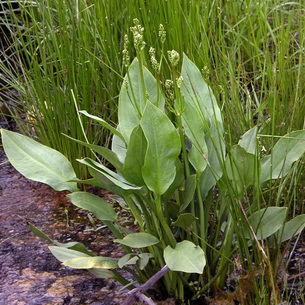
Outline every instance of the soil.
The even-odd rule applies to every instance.
[[[28,222],[32,223],[51,237],[61,242],[81,241],[97,254],[110,255],[115,258],[123,255],[120,246],[111,242],[110,233],[107,228],[94,232],[95,227],[90,222],[86,212],[77,209],[67,200],[65,192],[56,192],[45,185],[27,180],[13,169],[9,163],[0,166],[0,284],[0,305],[16,305],[76,304],[113,305],[121,303],[126,292],[122,293],[117,292],[121,287],[112,280],[98,279],[85,271],[66,268],[47,250],[50,243],[37,237],[29,230]],[[0,154],[0,164],[7,159],[1,149]],[[95,226],[103,225],[96,220]]]

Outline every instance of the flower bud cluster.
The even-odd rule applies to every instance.
[[[169,90],[173,88],[173,81],[168,79],[165,81],[165,88]]]
[[[164,86],[165,84],[166,91],[168,96],[171,101],[175,100],[174,99],[174,93],[173,89],[174,85],[173,81],[168,79],[167,81],[166,79]]]
[[[159,26],[159,36],[162,44],[165,42],[166,38],[166,32],[164,27],[161,23]]]
[[[180,88],[181,88],[182,82],[183,82],[183,78],[181,75],[180,77],[176,79],[177,87]]]
[[[155,49],[151,47],[149,50],[150,60],[151,60],[152,68],[157,72],[159,72],[160,66],[157,60],[156,61],[155,53]]]
[[[129,43],[128,36],[126,33],[124,36],[124,48],[122,52],[123,56],[123,63],[125,67],[128,67],[130,62],[130,58],[128,48]]]
[[[138,19],[134,19],[133,22],[134,22],[134,26],[130,28],[133,34],[134,46],[138,53],[140,51],[144,48],[145,45],[145,41],[144,43],[143,38],[144,27],[141,26]]]
[[[168,54],[169,60],[171,64],[173,67],[177,66],[178,62],[179,62],[180,56],[178,52],[174,50],[169,51],[167,52]]]

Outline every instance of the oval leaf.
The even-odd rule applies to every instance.
[[[154,245],[160,242],[159,241],[155,236],[147,233],[133,233],[127,235],[122,239],[116,239],[113,241],[133,248],[142,248]]]
[[[184,94],[184,100],[188,102],[190,105],[194,105],[194,107],[201,118],[201,122],[211,121],[210,122],[218,121],[219,124],[222,125],[222,119],[220,109],[217,104],[216,100],[211,90],[207,84],[204,80],[200,71],[196,65],[184,54],[183,55],[182,71],[181,73],[183,80],[181,90]],[[207,127],[206,123],[204,127]]]
[[[283,227],[279,229],[279,230],[277,233],[277,239],[281,242],[283,242],[290,239],[301,232],[305,227],[305,214],[303,214],[295,217],[283,225]]]
[[[165,193],[174,180],[176,175],[176,170],[175,166],[176,160],[181,150],[181,145],[179,136],[174,126],[168,117],[159,109],[149,102],[147,103],[141,123],[142,128],[148,144],[147,151],[145,158],[145,162],[142,171],[143,178],[148,188],[159,195]]]
[[[264,239],[270,236],[276,232],[284,223],[286,217],[287,207],[268,207],[270,208],[265,208],[258,211],[251,215],[248,220],[254,231],[258,240]],[[252,237],[248,229],[245,234],[248,239]]]
[[[272,153],[261,160],[261,167],[260,184],[271,179],[277,179],[286,176],[291,168],[293,163],[299,159],[305,152],[305,130],[298,130],[290,133],[284,136],[277,142],[272,150]]]
[[[67,196],[72,202],[72,203],[78,207],[91,211],[97,218],[103,221],[116,221],[117,217],[116,213],[110,204],[101,198],[95,195],[85,192],[76,192],[72,193],[67,195]]]
[[[202,274],[206,261],[205,256],[203,251],[200,247],[189,241],[185,240],[177,244],[175,250],[169,246],[166,247],[164,251],[164,256],[165,262],[169,269],[173,271],[178,271],[190,273],[197,273]]]
[[[41,144],[27,137],[17,133],[2,129],[1,128],[2,139],[4,150],[12,166],[24,176],[29,179],[47,184],[57,191],[67,190],[72,191],[78,191],[77,184],[73,182],[66,182],[76,178],[76,175],[72,166],[66,157],[59,152],[51,148]]]
[[[74,250],[73,250],[66,248],[55,246],[49,246],[49,249],[54,256],[61,262],[63,262],[67,260],[79,257],[90,257],[90,255]]]

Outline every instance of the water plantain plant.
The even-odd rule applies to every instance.
[[[38,235],[54,243],[49,250],[67,267],[87,269],[99,277],[112,277],[131,289],[150,280],[156,274],[161,276],[162,285],[156,286],[166,296],[171,295],[182,300],[198,298],[209,290],[222,289],[235,276],[237,287],[243,278],[248,280],[247,294],[236,291],[234,297],[244,304],[277,304],[281,301],[280,288],[276,279],[278,260],[272,260],[272,253],[284,242],[301,232],[305,225],[305,214],[291,218],[284,203],[271,205],[265,199],[266,190],[274,188],[274,180],[284,179],[291,175],[293,164],[305,153],[305,130],[294,131],[279,139],[268,155],[261,155],[258,127],[249,130],[236,145],[230,146],[224,142],[224,128],[221,112],[212,93],[195,64],[184,53],[180,74],[178,70],[179,54],[174,51],[169,52],[169,60],[172,70],[172,79],[163,86],[144,65],[141,54],[143,50],[139,41],[137,56],[129,67],[120,91],[118,110],[118,126],[114,127],[101,118],[89,114],[85,111],[81,111],[88,119],[101,124],[113,133],[111,149],[76,140],[107,160],[117,171],[112,170],[96,160],[85,158],[77,160],[89,169],[91,178],[84,180],[78,179],[69,161],[60,153],[20,134],[1,129],[2,141],[7,156],[12,165],[27,178],[45,183],[59,191],[66,190],[72,192],[67,195],[74,205],[90,211],[107,225],[115,237],[114,242],[121,243],[127,254],[118,260],[107,257],[96,256],[81,243],[59,244],[31,225],[31,229]],[[138,231],[133,233],[122,227],[112,206],[100,197],[77,189],[79,183],[97,186],[108,190],[121,197],[126,209],[133,215]],[[124,276],[129,272],[131,276],[123,277],[120,268],[125,270]],[[266,289],[262,294],[261,285]]]

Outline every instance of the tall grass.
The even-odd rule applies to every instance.
[[[121,54],[124,34],[128,32],[134,18],[138,18],[145,29],[145,39],[148,47],[152,46],[163,51],[174,49],[181,53],[185,52],[201,68],[224,110],[224,118],[231,131],[231,137],[236,140],[240,135],[256,123],[263,128],[261,132],[283,134],[290,130],[304,128],[305,105],[304,101],[305,89],[302,85],[304,81],[304,30],[305,25],[304,4],[295,2],[281,1],[184,1],[145,1],[141,0],[129,1],[80,1],[46,0],[37,2],[19,1],[20,10],[11,11],[7,10],[2,21],[10,30],[12,37],[11,48],[14,66],[6,66],[7,72],[2,74],[2,78],[9,79],[10,86],[15,88],[19,92],[22,103],[32,120],[36,134],[41,141],[62,151],[73,161],[73,153],[81,148],[61,136],[62,132],[78,138],[83,137],[73,99],[73,91],[79,108],[89,110],[109,120],[116,121],[116,100],[123,72]],[[92,142],[107,141],[107,134],[84,119],[85,129],[94,129],[88,134]],[[160,23],[164,25],[167,32],[167,39],[163,47],[158,38],[158,28]],[[4,49],[2,66],[8,63],[8,56]]]

